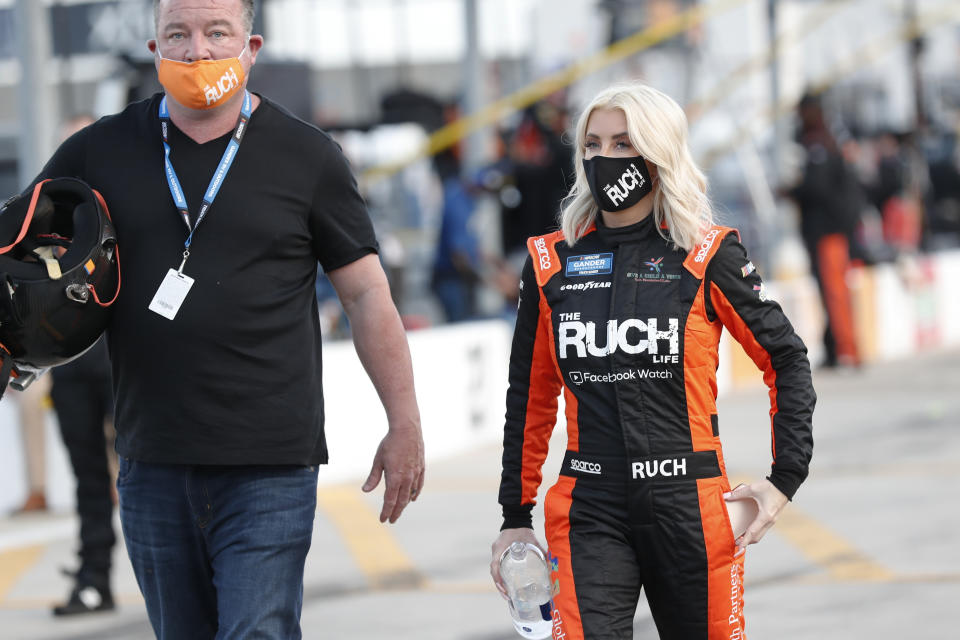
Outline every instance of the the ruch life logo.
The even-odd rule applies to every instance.
[[[687,473],[686,462],[688,461],[684,458],[672,458],[674,459],[655,460],[637,461],[632,463],[632,475],[633,479],[651,479],[658,476],[668,477],[679,476],[685,476]]]
[[[615,183],[605,185],[603,189],[607,197],[614,207],[625,201],[626,199],[634,189],[644,186],[645,180],[640,170],[637,168],[635,163],[631,163],[621,176]]]
[[[207,85],[204,89],[204,94],[208,105],[214,104],[220,100],[225,94],[240,84],[238,77],[234,69],[231,66],[217,82],[212,85]]]
[[[560,359],[567,359],[572,348],[574,358],[585,358],[589,355],[593,357],[605,357],[619,350],[629,354],[639,354],[646,353],[652,356],[667,354],[673,356],[679,355],[679,318],[649,318],[645,321],[634,318],[621,320],[611,319],[606,322],[606,326],[599,327],[600,339],[606,341],[602,345],[598,343],[598,327],[595,321],[580,321],[580,313],[561,313],[558,328],[558,353]],[[668,360],[654,357],[653,362],[676,362],[675,358]],[[666,351],[661,351],[661,343],[665,343]]]

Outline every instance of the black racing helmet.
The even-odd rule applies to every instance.
[[[120,273],[115,230],[102,196],[79,179],[57,178],[38,183],[31,192],[10,198],[0,209],[0,357],[4,361],[0,370],[0,396],[11,376],[22,381],[14,386],[23,387],[44,369],[66,363],[82,354],[94,344],[107,326],[112,305],[119,293]]]

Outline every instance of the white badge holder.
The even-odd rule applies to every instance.
[[[148,308],[169,320],[173,320],[187,295],[194,282],[193,278],[187,276],[175,269],[171,268],[165,277],[154,296]]]

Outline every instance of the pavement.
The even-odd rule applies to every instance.
[[[960,352],[951,351],[867,367],[859,372],[818,372],[814,459],[810,476],[773,530],[747,553],[745,609],[748,637],[752,640],[869,640],[882,639],[941,640],[960,636]],[[425,491],[394,526],[378,524],[379,496],[360,493],[361,481],[321,488],[312,549],[307,560],[302,621],[305,639],[514,640],[504,602],[494,590],[488,575],[489,547],[501,523],[496,502],[500,446],[492,445],[430,464]],[[116,612],[62,620],[52,618],[48,607],[66,594],[70,583],[58,570],[74,562],[76,519],[68,513],[0,518],[0,637],[21,640],[60,639],[81,640],[153,638],[123,546],[115,551],[114,589],[120,605]],[[720,428],[728,470],[735,481],[765,475],[770,461],[766,390],[759,387],[720,399]],[[644,601],[635,617],[635,638],[656,638],[656,632]],[[545,487],[555,478],[564,436],[557,430],[545,472]]]

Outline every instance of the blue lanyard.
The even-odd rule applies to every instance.
[[[172,197],[177,208],[189,231],[184,247],[183,261],[178,271],[182,271],[187,258],[194,233],[212,205],[231,167],[243,138],[252,111],[251,107],[252,101],[250,92],[246,91],[241,111],[236,128],[205,193],[195,224],[191,227],[187,203],[179,180],[171,162],[168,132],[170,118],[165,96],[161,101],[159,111],[164,148],[165,172]]]

